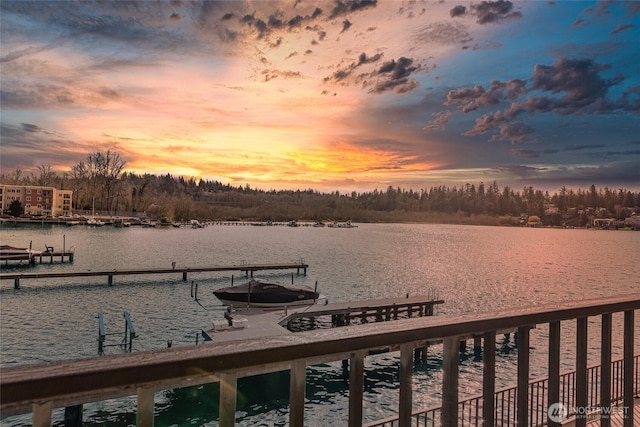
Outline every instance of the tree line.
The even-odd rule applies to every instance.
[[[496,182],[475,184],[469,183],[459,186],[438,186],[418,190],[389,187],[385,190],[344,193],[337,192],[321,193],[313,189],[299,190],[256,190],[247,185],[236,187],[219,182],[171,175],[136,174],[125,171],[126,161],[116,152],[93,152],[65,173],[57,173],[48,165],[40,165],[36,172],[27,175],[18,170],[0,176],[0,182],[5,184],[49,186],[73,191],[74,211],[79,212],[118,215],[145,215],[167,221],[182,221],[192,219],[215,220],[250,220],[257,221],[324,220],[370,222],[441,222],[498,224],[503,223],[516,223],[522,215],[537,216],[550,225],[560,225],[570,219],[577,225],[584,225],[590,215],[604,215],[622,220],[638,210],[640,194],[623,188],[597,188],[593,184],[587,189],[569,189],[563,186],[555,193],[533,189],[532,185],[516,190],[508,186],[500,188]]]

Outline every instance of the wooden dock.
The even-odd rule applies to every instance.
[[[5,265],[9,265],[9,261],[22,263],[24,260],[30,265],[35,265],[37,262],[41,264],[45,262],[52,264],[55,262],[65,263],[65,258],[68,262],[72,263],[74,259],[74,251],[44,251],[42,252],[36,252],[20,254],[6,254],[0,255],[0,263],[4,262]]]
[[[108,284],[113,285],[113,276],[134,275],[180,274],[182,274],[182,280],[186,282],[188,273],[213,272],[238,271],[252,277],[255,271],[276,270],[296,270],[299,276],[301,270],[305,276],[307,273],[308,264],[301,262],[293,263],[255,264],[245,264],[229,266],[196,267],[192,268],[169,268],[110,270],[93,270],[70,272],[21,273],[0,273],[0,280],[14,280],[14,288],[19,290],[21,279],[28,279],[60,278],[69,277],[87,277],[106,276],[108,279]]]
[[[263,308],[229,307],[224,320],[214,321],[211,329],[201,331],[204,340],[218,343],[259,338],[278,337],[308,330],[335,328],[358,324],[385,322],[416,317],[431,316],[435,315],[435,306],[445,303],[434,295],[413,296],[332,303],[267,309]],[[481,350],[483,334],[461,334],[459,343],[460,353],[467,352],[467,340],[473,340],[473,352],[478,355]],[[442,339],[424,339],[414,341],[416,359],[425,359],[428,347],[442,344]],[[509,340],[512,333],[516,347],[518,340],[518,332],[512,329],[500,329],[496,334],[504,334]],[[399,347],[387,346],[370,351],[370,354],[399,350]],[[302,320],[304,325],[299,324]]]
[[[213,322],[213,328],[202,333],[204,339],[219,342],[269,337],[291,334],[292,324],[297,321],[305,320],[313,324],[318,324],[322,322],[322,318],[330,318],[323,323],[329,327],[335,327],[348,326],[354,318],[361,323],[377,322],[394,320],[416,316],[430,316],[434,314],[434,307],[445,302],[430,296],[414,296],[412,297],[379,299],[300,306],[290,306],[279,309],[244,308],[240,307],[229,310],[225,316],[226,320]]]

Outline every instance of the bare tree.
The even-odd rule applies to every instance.
[[[74,179],[76,191],[83,191],[83,196],[80,200],[84,201],[84,206],[96,202],[99,209],[111,211],[114,207],[117,209],[115,197],[119,183],[119,179],[126,163],[118,153],[109,150],[105,152],[95,152],[88,155],[86,161],[81,162],[74,166],[71,171],[72,177]]]
[[[43,186],[53,186],[55,181],[56,175],[51,165],[46,165],[42,164],[38,167],[39,175],[38,181],[38,185]]]

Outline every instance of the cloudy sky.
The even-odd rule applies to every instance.
[[[603,187],[640,188],[640,2],[534,1],[310,1],[164,1],[36,2],[2,0],[0,7],[1,136],[0,157],[2,173],[33,170],[44,164],[64,172],[94,151],[116,150],[127,162],[126,170],[142,173],[182,175],[263,189],[315,189],[321,191],[367,191],[390,186],[415,189],[494,181],[518,190],[529,185],[545,189]]]

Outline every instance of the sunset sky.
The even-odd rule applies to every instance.
[[[262,189],[313,189],[324,192],[370,191],[390,186],[416,189],[496,181],[519,190],[528,185],[544,189],[604,187],[640,189],[640,2],[512,1],[198,1],[31,2],[1,0],[1,135],[0,158],[2,173],[34,171],[41,164],[63,173],[95,151],[116,150],[127,162],[128,172],[181,175]]]

